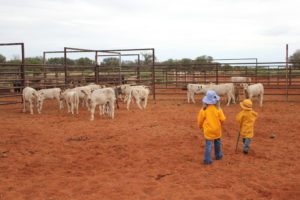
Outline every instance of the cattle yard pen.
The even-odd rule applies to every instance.
[[[22,50],[22,60],[18,63],[0,63],[0,105],[19,103],[21,102],[21,92],[24,87],[29,86],[37,89],[58,87],[63,88],[73,87],[90,83],[94,83],[107,85],[130,84],[141,84],[150,86],[154,100],[157,95],[163,95],[167,98],[172,98],[176,94],[181,94],[184,99],[187,92],[183,90],[188,83],[215,83],[217,84],[230,82],[230,77],[237,76],[250,77],[253,83],[262,83],[265,88],[265,95],[275,97],[269,99],[283,101],[295,101],[299,100],[300,90],[300,69],[295,67],[299,63],[275,62],[269,62],[221,63],[195,64],[185,65],[181,64],[165,65],[154,63],[155,53],[154,48],[140,49],[97,50],[82,49],[65,47],[63,51],[45,51],[43,55],[44,60],[44,64],[29,64],[25,63],[24,54],[24,43],[12,43],[10,44],[0,44],[1,46],[10,45],[20,45]],[[138,56],[138,61],[136,65],[122,65],[120,61],[119,66],[103,66],[98,64],[98,57],[118,56],[120,60],[124,56]],[[72,65],[67,64],[67,55],[71,53],[95,53],[95,65],[84,66]],[[45,64],[47,54],[64,54],[64,64],[56,65]],[[152,61],[150,64],[141,64],[139,51],[151,51]],[[122,52],[136,52],[131,54],[124,53]]]

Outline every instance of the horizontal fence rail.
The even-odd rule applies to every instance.
[[[218,84],[225,83],[229,83],[231,77],[247,77],[251,78],[251,83],[263,83],[265,90],[265,95],[271,96],[286,97],[280,100],[299,100],[300,90],[300,72],[299,63],[290,63],[287,65],[283,62],[271,62],[269,63],[214,63],[210,64],[168,65],[155,64],[154,69],[152,65],[109,66],[94,65],[88,66],[64,65],[35,64],[13,63],[4,63],[0,64],[0,105],[2,105],[21,102],[21,93],[24,87],[29,86],[36,89],[60,87],[64,89],[94,83],[110,86],[122,84],[141,85],[146,85],[152,88],[153,99],[157,95],[171,95],[186,95],[185,86],[190,83],[206,84],[213,83]]]

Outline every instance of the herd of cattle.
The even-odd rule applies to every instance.
[[[114,117],[115,103],[119,109],[118,100],[121,99],[127,103],[127,110],[130,110],[130,103],[135,99],[137,106],[141,109],[145,109],[147,105],[147,102],[150,91],[149,87],[143,85],[133,86],[126,84],[113,87],[105,87],[104,85],[90,84],[89,85],[63,90],[60,88],[56,88],[36,90],[30,87],[25,87],[22,92],[23,102],[23,112],[26,112],[26,102],[29,102],[30,109],[30,113],[33,114],[33,108],[35,104],[36,106],[38,114],[42,112],[43,104],[44,100],[49,99],[56,99],[59,105],[59,109],[63,108],[65,103],[67,105],[68,113],[78,114],[78,110],[79,104],[86,107],[91,114],[90,120],[94,120],[95,107],[99,106],[100,115],[107,115],[113,119]],[[194,94],[205,94],[209,90],[214,90],[219,96],[227,96],[227,105],[230,105],[231,102],[234,103],[239,99],[240,90],[242,89],[245,97],[251,99],[255,96],[259,97],[260,106],[262,106],[263,100],[264,88],[262,84],[260,83],[249,85],[251,78],[245,77],[231,77],[231,83],[217,84],[212,83],[208,84],[187,84],[187,100],[189,104],[191,102],[195,103]]]
[[[226,83],[217,85],[213,83],[205,84],[188,84],[187,87],[187,97],[188,103],[190,103],[190,99],[193,103],[195,103],[194,96],[196,94],[205,94],[208,90],[212,90],[216,92],[219,96],[227,96],[227,107],[231,102],[234,103],[239,100],[240,90],[242,90],[245,98],[251,99],[256,96],[259,98],[259,103],[261,107],[263,103],[264,88],[263,84],[259,83],[249,85],[251,81],[251,78],[247,77],[231,77],[231,83]]]
[[[22,92],[23,102],[23,112],[26,112],[26,102],[29,102],[30,109],[30,113],[33,114],[33,108],[35,104],[36,106],[38,114],[42,112],[43,104],[44,100],[49,99],[56,99],[59,105],[59,109],[62,109],[66,103],[68,109],[68,113],[75,114],[75,110],[78,115],[78,108],[80,104],[87,107],[91,114],[90,120],[94,120],[94,114],[96,106],[99,106],[100,115],[104,115],[106,114],[113,119],[114,118],[115,102],[118,109],[118,99],[122,93],[125,96],[123,101],[127,102],[127,109],[129,110],[132,99],[134,99],[140,109],[145,109],[147,105],[147,101],[150,91],[147,86],[131,86],[127,84],[122,85],[114,87],[105,87],[104,85],[90,84],[88,85],[64,90],[64,91],[60,88],[56,88],[36,90],[30,87],[25,87]],[[143,103],[141,106],[141,101]]]

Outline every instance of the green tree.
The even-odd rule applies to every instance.
[[[42,57],[27,57],[29,58],[25,58],[25,63],[28,64],[43,64],[43,62]]]
[[[5,63],[6,61],[6,57],[1,54],[0,55],[0,63]]]
[[[169,59],[165,61],[160,62],[162,63],[160,64],[173,65],[178,63],[178,60],[170,59]]]
[[[76,60],[75,61],[76,65],[80,65],[87,66],[95,65],[95,62],[92,60],[86,57],[82,58],[80,58]]]
[[[184,58],[180,60],[180,64],[187,65],[193,64],[193,60],[188,58]]]
[[[296,50],[296,52],[292,55],[289,57],[289,61],[292,62],[296,62],[294,63],[293,64],[293,68],[295,68],[299,69],[300,67],[300,50]]]
[[[52,58],[49,58],[46,62],[46,64],[51,64],[53,65],[62,64],[60,65],[64,64],[64,57],[56,57]],[[75,63],[75,61],[71,59],[67,58],[67,65],[74,65]]]
[[[119,66],[119,59],[117,58],[107,58],[103,59],[103,61],[99,64],[106,66]]]
[[[195,61],[198,65],[199,62],[199,64],[203,64],[212,63],[213,59],[213,57],[204,55],[202,56],[200,56],[196,57]]]

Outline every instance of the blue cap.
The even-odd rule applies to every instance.
[[[202,100],[204,103],[209,104],[216,104],[220,99],[220,97],[215,93],[216,92],[212,90],[208,90],[206,93],[206,95]]]

